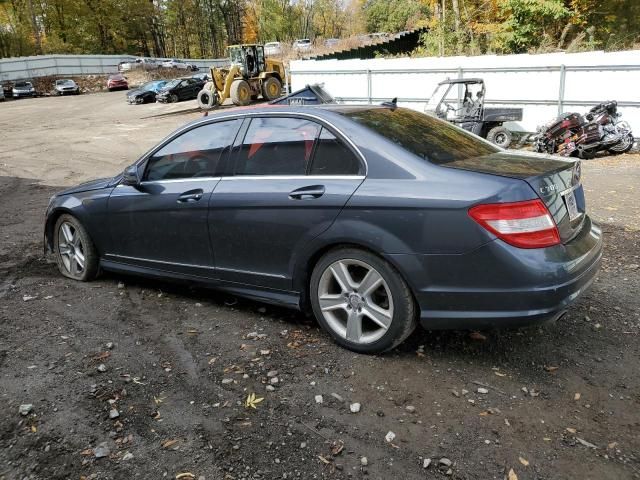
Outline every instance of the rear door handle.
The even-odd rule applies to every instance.
[[[325,194],[325,187],[322,185],[313,185],[299,188],[290,192],[289,197],[291,199],[300,200],[305,199],[318,198]]]
[[[186,203],[197,202],[202,198],[203,194],[203,189],[195,189],[183,193],[179,196],[177,202],[180,203]]]

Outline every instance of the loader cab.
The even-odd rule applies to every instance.
[[[264,45],[248,44],[246,45],[233,45],[228,47],[228,54],[232,65],[236,65],[238,66],[243,77],[248,78],[253,78],[258,76],[265,71],[265,62]]]

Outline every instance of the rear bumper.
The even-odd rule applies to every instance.
[[[420,308],[420,323],[427,329],[451,329],[509,327],[516,327],[545,322],[559,318],[566,310],[593,282],[600,265],[602,254],[602,231],[586,216],[582,231],[569,243],[545,249],[521,249],[510,246],[499,240],[494,240],[471,252],[460,255],[387,255],[388,259],[398,267],[410,284]]]

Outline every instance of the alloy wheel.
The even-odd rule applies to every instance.
[[[367,344],[375,342],[385,335],[391,325],[394,314],[393,298],[387,282],[379,272],[370,265],[360,260],[350,259],[343,259],[330,264],[321,275],[318,286],[318,301],[322,314],[328,325],[336,334],[350,342],[361,344]]]
[[[58,250],[63,266],[72,276],[76,277],[81,276],[85,269],[85,249],[81,239],[80,233],[74,225],[68,222],[63,222],[60,226],[58,232]]]

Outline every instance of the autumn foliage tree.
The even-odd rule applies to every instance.
[[[440,55],[558,51],[575,51],[631,48],[640,41],[640,0],[279,0],[0,0],[0,53],[1,57],[53,53],[112,53],[162,57],[218,57],[224,55],[226,45],[243,42],[291,41],[297,38],[335,38],[371,32],[394,32],[421,27],[428,27],[417,55]]]

